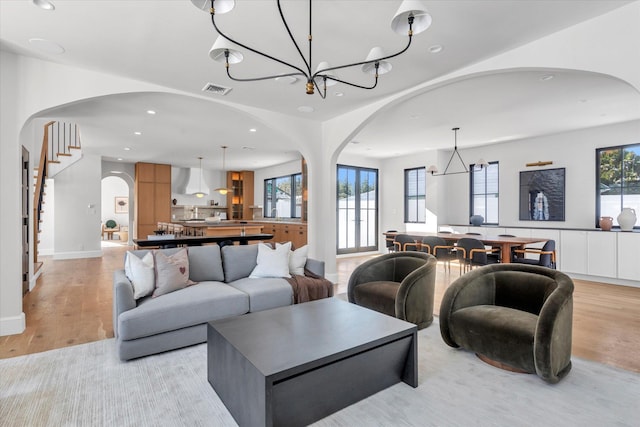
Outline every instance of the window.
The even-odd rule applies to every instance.
[[[620,146],[596,149],[597,176],[596,183],[596,226],[598,226],[599,218],[603,216],[608,216],[614,218],[614,225],[617,225],[617,217],[624,207],[633,208],[636,212],[640,212],[640,144]]]
[[[268,179],[264,179],[264,217],[278,218],[300,218],[302,210],[302,176],[301,173]]]
[[[404,218],[405,223],[426,223],[426,182],[425,178],[426,174],[426,167],[420,167],[422,168],[405,169],[405,220]]]
[[[490,162],[488,166],[483,168],[477,168],[471,165],[470,182],[470,216],[475,215],[481,215],[484,219],[484,223],[498,225],[499,221],[499,162]]]

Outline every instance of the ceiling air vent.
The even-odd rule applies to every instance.
[[[232,88],[222,86],[211,83],[207,83],[203,88],[202,91],[213,93],[219,95],[225,95],[230,92]]]

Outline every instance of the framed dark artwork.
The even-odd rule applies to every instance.
[[[558,168],[556,169],[550,169],[531,171],[520,171],[520,178],[519,219],[525,221],[565,221],[565,168]]]

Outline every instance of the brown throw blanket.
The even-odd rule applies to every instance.
[[[302,303],[319,299],[331,297],[333,296],[333,285],[330,281],[315,274],[306,269],[305,270],[305,276],[296,275],[286,279],[292,287],[294,296],[294,304]]]

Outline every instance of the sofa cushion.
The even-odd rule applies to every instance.
[[[483,355],[493,360],[498,361],[513,367],[518,367],[532,373],[536,373],[534,358],[533,345],[538,316],[524,311],[492,305],[479,305],[455,310],[450,317],[450,332],[455,341],[462,347]],[[502,345],[495,345],[498,341]]]
[[[189,278],[195,282],[208,281],[224,281],[224,272],[222,266],[222,261],[219,245],[206,245],[204,246],[193,246],[188,248],[189,266],[190,274]]]
[[[245,293],[249,296],[249,312],[255,312],[285,306],[293,304],[293,291],[290,284],[283,278],[243,278],[229,283],[229,285]]]
[[[255,268],[256,264],[258,249],[258,245],[228,245],[230,246],[225,246],[221,249],[224,274],[224,281],[228,283],[243,278],[247,278]]]
[[[374,282],[362,283],[354,288],[354,296],[356,304],[395,317],[395,304],[396,296],[400,287],[400,282],[384,281],[372,281]]]
[[[243,314],[249,312],[249,298],[247,294],[221,282],[202,282],[157,298],[148,297],[140,300],[136,308],[122,313],[118,318],[118,337],[123,340],[129,340],[187,327],[222,318]]]
[[[171,255],[167,255],[161,251],[154,252],[155,260],[155,289],[152,296],[157,297],[186,287],[193,283],[189,279],[189,261],[186,248],[183,248],[176,253]]]
[[[274,278],[291,277],[289,273],[289,258],[291,245],[291,241],[286,243],[279,245],[274,249],[269,246],[262,243],[258,244],[258,252],[256,262],[256,266],[252,271],[249,277],[252,278]]]

